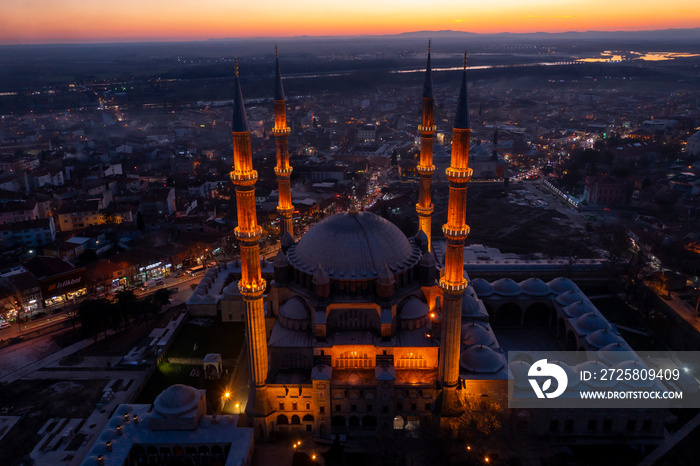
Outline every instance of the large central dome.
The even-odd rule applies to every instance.
[[[310,273],[320,265],[332,279],[365,279],[377,276],[377,272],[387,265],[392,272],[402,271],[416,264],[420,259],[420,249],[408,240],[401,230],[387,220],[369,212],[339,213],[325,219],[314,226],[301,238],[297,244],[289,249],[287,257],[289,262],[293,267]]]

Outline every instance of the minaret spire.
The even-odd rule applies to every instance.
[[[293,237],[294,233],[292,216],[294,209],[291,200],[290,178],[292,170],[289,162],[288,143],[288,137],[291,129],[287,127],[286,112],[286,103],[279,64],[279,56],[277,46],[275,46],[276,61],[275,82],[274,107],[274,127],[272,131],[276,141],[277,157],[277,164],[275,168],[278,184],[279,199],[277,209],[280,216],[280,238],[288,231]]]
[[[453,131],[451,163],[445,172],[449,182],[449,194],[447,223],[442,228],[447,241],[445,264],[439,284],[444,296],[442,334],[440,343],[439,382],[443,388],[442,415],[446,417],[454,416],[460,409],[460,403],[456,393],[459,380],[459,364],[461,319],[463,295],[467,285],[463,270],[465,240],[469,233],[469,227],[466,223],[467,184],[471,178],[473,172],[469,167],[469,145],[470,133],[466,89],[466,65],[465,63]]]
[[[242,273],[239,283],[239,289],[243,297],[246,309],[247,338],[251,388],[249,402],[246,409],[251,415],[257,432],[266,432],[267,428],[265,420],[272,410],[266,394],[266,381],[268,373],[267,345],[263,304],[262,296],[266,288],[266,282],[261,276],[259,245],[262,229],[257,223],[257,217],[255,201],[255,186],[258,176],[252,165],[252,157],[249,131],[238,73],[238,65],[236,60],[236,70],[232,126],[232,132],[234,168],[230,175],[236,191],[238,225],[233,232],[239,241]]]
[[[431,201],[431,187],[432,177],[435,167],[432,160],[433,150],[433,140],[436,129],[434,122],[434,105],[431,60],[431,41],[429,40],[427,63],[422,98],[422,121],[418,128],[421,136],[420,159],[417,169],[420,177],[419,194],[419,201],[416,208],[419,219],[419,230],[424,232],[428,240],[428,251],[432,249],[431,238],[431,217],[434,207]]]

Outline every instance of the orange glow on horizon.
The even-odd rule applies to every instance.
[[[263,37],[380,35],[425,30],[449,30],[481,33],[643,30],[700,27],[700,7],[695,0],[678,0],[663,8],[649,0],[606,2],[599,0],[532,0],[528,2],[513,0],[494,0],[485,4],[470,5],[458,0],[438,0],[429,5],[413,0],[388,0],[381,3],[357,0],[351,4],[318,0],[302,0],[292,4],[275,0],[245,4],[221,0],[185,3],[162,0],[152,0],[145,4],[139,0],[125,0],[118,2],[75,0],[37,0],[29,2],[8,2],[0,19],[0,44],[87,42],[160,41]]]

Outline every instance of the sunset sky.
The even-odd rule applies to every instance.
[[[643,0],[492,0],[477,2],[462,0],[383,0],[379,1],[359,0],[341,2],[333,0],[206,0],[202,1],[158,0],[4,0],[0,18],[0,44],[116,42],[152,40],[162,41],[257,37],[284,37],[302,35],[337,35],[390,34],[422,30],[455,30],[482,33],[513,32],[552,32],[602,30],[640,30],[700,27],[700,2],[696,0],[673,0],[666,2]]]

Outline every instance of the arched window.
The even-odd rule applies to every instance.
[[[288,425],[289,423],[287,416],[283,414],[282,414],[277,417],[277,425]]]

